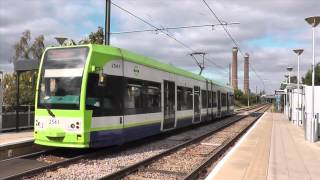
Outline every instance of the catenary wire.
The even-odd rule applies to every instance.
[[[169,27],[154,29],[147,29],[139,30],[127,31],[113,32],[109,33],[114,35],[121,34],[128,34],[133,33],[148,32],[152,32],[161,30],[166,31],[170,30],[185,29],[196,28],[209,27],[214,28],[216,26],[222,25],[226,25],[239,24],[237,23],[226,23],[222,24],[210,24],[198,25],[182,26],[173,27]]]
[[[172,35],[171,35],[163,29],[166,29],[164,28],[159,28],[152,24],[146,20],[125,9],[118,5],[113,2],[111,2],[112,4],[113,5],[123,11],[138,19],[148,25],[154,28],[154,30],[158,31],[162,33],[175,41],[181,45],[185,48],[191,51],[192,52],[196,52],[196,51],[186,44],[176,38]],[[218,65],[211,60],[207,59],[209,58],[204,58],[208,61],[212,64],[213,64],[218,67],[219,71],[220,70],[224,72],[225,73],[230,73],[226,71],[225,71],[223,67],[219,65]],[[224,27],[222,24],[227,24],[225,23],[219,23]],[[219,69],[219,68],[223,68],[221,69]]]
[[[231,34],[228,30],[223,24],[222,26],[224,30],[228,36],[232,41],[237,48],[238,46],[238,49],[241,55],[244,57],[244,56],[239,45],[235,39],[233,38]],[[206,1],[207,0],[202,0],[203,2],[210,11],[213,16],[217,19],[220,24],[222,24],[222,22],[216,14],[209,5]],[[264,86],[265,86],[263,80],[258,74],[251,64],[249,64],[249,65],[251,69],[255,74],[262,84]]]

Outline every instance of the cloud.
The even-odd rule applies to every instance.
[[[100,14],[103,14],[103,9],[100,10],[96,7],[101,4],[90,1],[75,1],[49,0],[45,2],[39,0],[27,1],[19,0],[15,1],[3,0],[0,3],[0,38],[1,36],[0,45],[0,70],[12,71],[13,67],[8,65],[14,54],[14,50],[13,47],[14,43],[18,42],[22,34],[26,30],[30,30],[33,38],[42,34],[45,36],[46,44],[55,44],[54,36],[63,36],[74,39],[79,40],[83,38],[92,31],[96,30],[97,26],[103,24],[103,18],[101,18],[101,24],[97,19],[94,23],[91,18]]]
[[[207,0],[208,4],[220,18],[223,22],[241,22],[237,25],[228,25],[228,30],[240,45],[242,54],[238,55],[239,63],[239,84],[242,88],[243,68],[243,54],[247,52],[250,54],[250,62],[252,69],[250,73],[250,87],[254,92],[257,85],[260,90],[264,88],[261,79],[265,80],[265,87],[270,92],[278,88],[283,77],[286,72],[285,68],[290,65],[296,69],[297,64],[296,57],[292,50],[294,48],[305,48],[301,62],[301,74],[305,73],[310,66],[312,57],[311,46],[311,28],[305,23],[304,18],[319,13],[320,1],[316,0],[302,1],[286,0],[278,1],[274,0],[262,1],[243,0],[239,1],[226,0],[222,1]],[[28,1],[21,1],[1,0],[0,5],[0,35],[1,39],[0,50],[0,69],[8,68],[8,58],[12,56],[12,46],[19,38],[24,29],[30,29],[34,37],[43,33],[49,43],[53,43],[53,36],[62,35],[78,40],[96,30],[97,25],[104,26],[104,1],[96,0],[68,1],[56,0],[42,1],[38,0]],[[153,0],[113,0],[113,2],[159,27],[168,27],[205,24],[214,24],[219,23],[210,13],[202,1],[184,0],[167,1]],[[214,29],[209,27],[177,30],[171,30],[166,32],[196,51],[202,51],[207,53],[206,57],[210,59],[204,72],[205,76],[227,83],[228,79],[228,66],[231,61],[231,50],[234,45],[221,27],[215,25]],[[157,59],[163,62],[172,64],[193,72],[198,72],[198,69],[190,55],[191,51],[172,39],[158,32],[139,33],[111,35],[111,45],[121,47]],[[153,29],[151,27],[112,5],[112,31],[125,31],[145,29]],[[320,36],[316,36],[316,42],[319,47]],[[319,61],[320,52],[317,52],[317,61]],[[256,77],[254,70],[261,78]],[[320,34],[318,27],[316,35]]]

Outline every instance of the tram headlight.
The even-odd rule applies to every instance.
[[[73,130],[75,128],[75,124],[71,124],[70,126]]]

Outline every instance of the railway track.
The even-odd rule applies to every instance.
[[[253,114],[253,118],[248,120],[244,122],[239,122],[239,126],[235,127],[234,131],[233,129],[228,132],[235,133],[231,135],[231,138],[224,138],[224,140],[218,147],[214,148],[211,152],[212,153],[208,153],[206,159],[199,164],[199,165],[186,175],[183,179],[203,179],[206,177],[207,173],[207,169],[225,153],[230,147],[234,145],[237,140],[240,139],[243,134],[246,133],[249,128],[261,117],[263,113],[269,109],[269,105],[267,107],[260,109],[257,113]]]
[[[253,106],[245,107],[237,109],[235,109],[235,113],[238,113],[246,111],[251,110],[255,108],[259,107],[259,105],[255,105]]]
[[[226,149],[227,149],[258,119],[270,106],[266,105],[261,107],[260,107],[250,113],[250,115],[244,115],[226,123],[215,129],[207,133],[173,147],[163,152],[139,162],[108,175],[100,178],[103,179],[196,179],[212,162],[220,157]]]
[[[1,161],[0,162],[0,179],[8,179],[27,178],[42,179],[50,177],[55,178],[63,178],[64,174],[59,173],[60,167],[71,168],[70,172],[77,171],[82,174],[84,170],[73,164],[80,164],[80,166],[90,166],[83,168],[90,172],[90,167],[95,168],[88,174],[93,174],[93,176],[85,176],[85,179],[91,179],[101,177],[101,174],[109,174],[109,177],[105,175],[105,178],[112,178],[115,174],[119,174],[134,165],[147,159],[151,159],[155,160],[157,155],[161,156],[162,153],[172,151],[180,145],[186,143],[186,144],[190,143],[193,138],[188,136],[191,134],[195,138],[215,129],[215,131],[219,131],[227,123],[231,124],[236,121],[246,116],[247,115],[241,115],[239,111],[236,116],[232,116],[221,121],[220,121],[191,129],[170,133],[161,137],[152,138],[148,138],[137,143],[132,143],[124,146],[100,149],[96,150],[85,150],[85,151],[77,149],[70,152],[70,149],[64,149],[48,151],[44,151]],[[76,173],[72,173],[75,175],[64,177],[72,179],[77,177]],[[98,168],[100,176],[94,170]],[[14,165],[16,168],[7,168]],[[150,139],[155,142],[150,143]],[[99,161],[103,165],[99,166]],[[57,176],[53,175],[57,172]]]
[[[88,156],[91,152],[89,150],[61,149],[52,149],[48,150],[44,150],[39,152],[29,154],[8,159],[2,160],[0,162],[0,179],[16,179],[21,177],[30,175],[38,173],[48,169],[52,169],[69,164],[83,158]]]

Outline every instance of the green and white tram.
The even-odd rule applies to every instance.
[[[233,112],[233,89],[229,87],[170,65],[162,63],[140,55],[115,47],[90,44],[86,45],[65,47],[55,47],[47,48],[41,60],[37,85],[34,134],[35,138],[35,143],[48,146],[80,148],[99,147],[122,144],[126,142],[161,133],[178,128],[207,121],[212,121],[221,117],[229,115]]]

